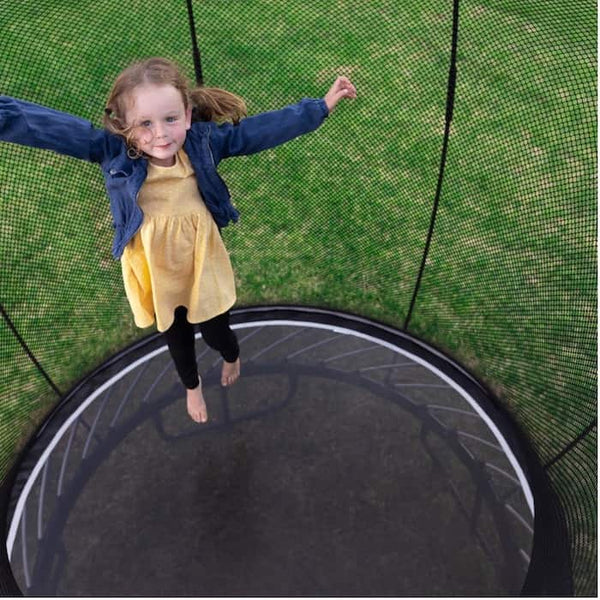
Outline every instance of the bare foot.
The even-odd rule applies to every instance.
[[[238,358],[235,362],[231,363],[223,361],[222,373],[221,382],[222,386],[229,386],[233,384],[239,378],[240,374],[240,359]]]
[[[187,409],[190,416],[195,422],[204,423],[208,421],[207,408],[203,396],[201,383],[196,389],[187,389]]]

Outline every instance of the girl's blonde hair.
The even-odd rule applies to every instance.
[[[154,57],[132,64],[121,73],[115,81],[107,101],[103,121],[105,128],[109,131],[124,138],[134,158],[139,158],[142,154],[133,143],[133,127],[127,125],[125,118],[127,106],[131,99],[131,92],[137,86],[147,83],[159,85],[171,85],[180,91],[185,108],[192,107],[192,121],[212,121],[221,122],[229,120],[236,124],[247,115],[246,104],[242,98],[223,89],[212,87],[198,87],[191,89],[187,79],[175,63],[165,58]]]

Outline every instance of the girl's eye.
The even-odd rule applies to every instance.
[[[177,117],[171,116],[172,117],[167,117],[167,122],[172,123],[176,121],[177,119]]]
[[[151,122],[147,120],[140,123],[140,126],[145,127],[150,127],[151,123]]]

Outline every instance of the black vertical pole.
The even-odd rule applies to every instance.
[[[193,9],[192,4],[192,0],[187,0],[187,5],[191,39],[192,43],[194,64],[196,80],[196,84],[203,87],[204,83],[201,62],[199,47],[198,48]]]
[[[46,380],[50,386],[59,397],[63,395],[61,391],[47,373],[30,349],[16,328],[2,304],[0,304],[0,313],[4,319],[7,325],[31,361],[36,367],[40,373]]]
[[[433,235],[439,204],[441,193],[448,147],[451,123],[453,115],[456,80],[457,74],[456,67],[459,21],[459,0],[454,0],[452,43],[452,47],[447,90],[446,115],[446,119],[444,139],[439,171],[437,188],[431,218],[429,230],[421,264],[409,310],[404,325],[404,330],[407,330],[410,322],[419,291]]]

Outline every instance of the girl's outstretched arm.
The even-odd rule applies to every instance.
[[[243,119],[237,126],[226,124],[218,126],[211,122],[210,137],[211,149],[217,165],[221,159],[231,156],[252,154],[284,143],[318,128],[340,100],[345,97],[356,98],[356,91],[350,80],[339,76],[323,100],[306,98],[297,103],[279,110],[267,112]]]
[[[279,145],[317,129],[329,114],[325,100],[305,98],[296,104],[290,105],[282,109],[263,113],[242,119],[238,125],[227,123],[218,126],[210,122],[210,147],[217,165],[221,159],[228,157],[253,154]]]
[[[50,150],[80,159],[99,163],[114,153],[120,140],[102,129],[95,129],[91,122],[75,116],[26,101],[0,95],[0,140],[27,146]]]

